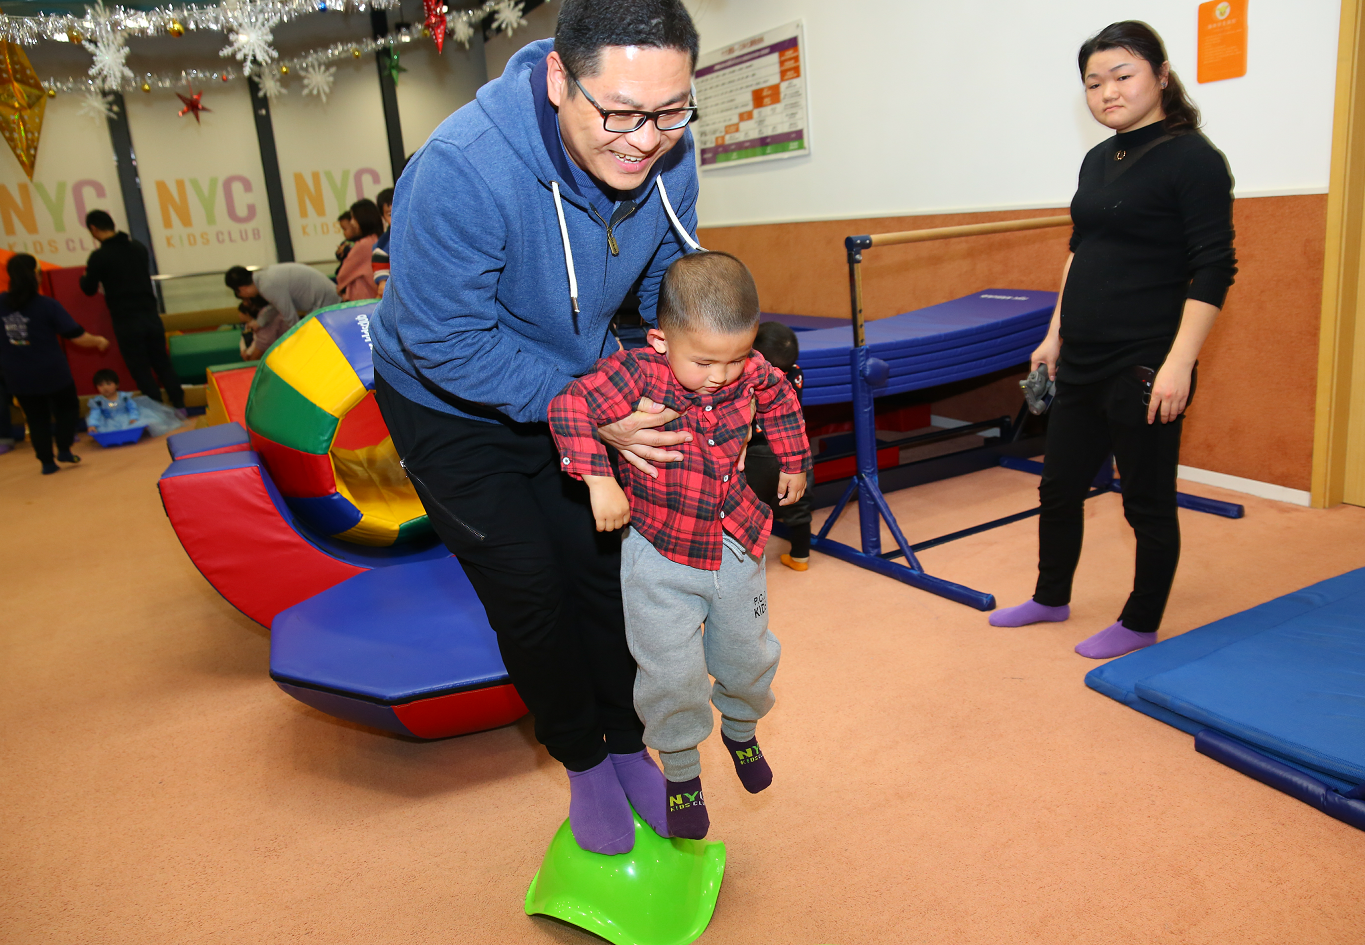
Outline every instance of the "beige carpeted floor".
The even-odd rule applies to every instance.
[[[85,464],[44,479],[30,453],[0,455],[0,766],[0,941],[7,943],[328,943],[590,943],[592,936],[521,912],[523,893],[568,805],[564,774],[533,742],[528,724],[432,744],[407,741],[339,722],[290,699],[268,680],[268,633],[226,605],[186,559],[162,513],[154,483],[167,458],[159,440],[105,452],[84,441]],[[1195,753],[1190,737],[1087,690],[1074,642],[1114,620],[1130,579],[1133,544],[1114,495],[1089,503],[1089,533],[1070,624],[996,630],[978,613],[823,557],[805,574],[771,568],[771,618],[784,647],[777,708],[760,730],[777,782],[756,798],[741,791],[714,739],[703,749],[714,836],[728,842],[729,866],[716,915],[702,942],[786,945],[873,943],[1338,943],[1365,943],[1365,835]],[[1162,636],[1189,629],[1365,563],[1365,509],[1315,511],[1237,496],[1249,509],[1242,522],[1183,512],[1186,552]],[[1031,506],[1036,479],[998,469],[893,495],[892,504],[915,541]],[[1036,525],[1030,520],[925,553],[931,571],[1017,603],[1032,590]]]

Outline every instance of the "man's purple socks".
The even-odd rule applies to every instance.
[[[669,834],[673,837],[699,840],[704,838],[709,830],[709,817],[705,805],[700,776],[683,782],[666,782],[667,798],[667,823]]]
[[[637,753],[609,755],[622,788],[631,805],[643,820],[661,837],[669,838],[666,810],[666,800],[667,784],[663,775],[646,749]]]
[[[1158,640],[1156,632],[1143,633],[1130,630],[1119,621],[1083,641],[1075,647],[1075,652],[1085,657],[1093,659],[1106,659],[1121,656],[1152,645]]]
[[[1069,604],[1055,607],[1040,604],[1031,599],[1022,604],[992,612],[987,619],[990,625],[998,627],[1020,627],[1041,622],[1059,622],[1067,620],[1070,615]]]
[[[571,787],[571,797],[569,819],[574,838],[580,847],[587,851],[610,855],[630,852],[634,843],[634,823],[630,805],[611,759],[607,758],[593,768],[581,772],[567,771]]]
[[[731,739],[722,733],[721,738],[735,766],[736,772],[744,787],[750,794],[756,794],[772,784],[773,776],[755,737],[741,743]]]

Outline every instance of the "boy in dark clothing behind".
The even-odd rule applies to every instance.
[[[779,462],[764,434],[761,415],[755,418],[754,433],[746,454],[745,473],[749,484],[757,497],[768,505],[787,528],[792,549],[780,556],[781,563],[794,570],[803,571],[808,570],[811,541],[811,502],[808,492],[793,504],[779,506],[777,492]],[[778,322],[763,322],[759,326],[753,347],[772,365],[784,373],[800,400],[803,390],[803,371],[795,361],[799,355],[799,345],[796,333],[789,327]]]
[[[169,356],[164,329],[150,275],[150,258],[146,247],[117,230],[110,214],[102,210],[92,210],[86,216],[87,229],[101,245],[89,256],[85,272],[79,280],[82,292],[89,297],[95,295],[102,285],[120,352],[139,391],[153,401],[162,401],[160,386],[165,386],[172,407],[184,418],[184,395]]]

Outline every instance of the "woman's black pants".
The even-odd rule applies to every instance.
[[[1044,469],[1040,485],[1039,576],[1033,600],[1051,607],[1070,603],[1073,579],[1083,541],[1085,496],[1111,451],[1120,471],[1124,513],[1136,536],[1136,563],[1133,589],[1119,618],[1130,631],[1155,632],[1160,625],[1180,555],[1176,481],[1183,415],[1171,422],[1147,424],[1143,385],[1128,369],[1097,383],[1075,385],[1058,381],[1048,423]]]
[[[633,707],[633,689],[637,667],[626,643],[620,583],[620,532],[597,534],[586,485],[562,472],[549,425],[488,422],[441,413],[406,399],[375,373],[375,396],[399,454],[403,458],[438,536],[458,559],[486,610],[512,683],[535,718],[535,735],[555,759],[574,771],[588,770],[613,753],[641,752],[643,727]]]
[[[54,438],[59,455],[69,453],[73,443],[80,412],[80,405],[74,384],[55,392],[43,395],[15,395],[24,413],[32,446],[37,459],[45,465],[54,463],[53,444]],[[7,404],[5,422],[8,423]]]

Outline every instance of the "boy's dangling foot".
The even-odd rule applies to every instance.
[[[709,830],[709,818],[704,800],[700,776],[681,782],[666,781],[667,799],[667,825],[670,836],[698,840],[704,839]]]
[[[799,572],[803,572],[809,569],[809,557],[802,558],[798,558],[786,553],[780,554],[780,562],[787,567]]]
[[[666,797],[667,787],[663,774],[656,765],[647,749],[636,753],[609,755],[626,796],[636,812],[660,837],[669,838]]]
[[[765,789],[772,783],[773,775],[754,736],[743,742],[732,739],[723,733],[721,737],[735,767],[738,776],[747,792],[755,794]]]
[[[634,824],[630,807],[611,760],[607,758],[597,765],[585,771],[567,771],[571,786],[570,823],[575,840],[583,850],[610,855],[625,853],[634,849]]]

